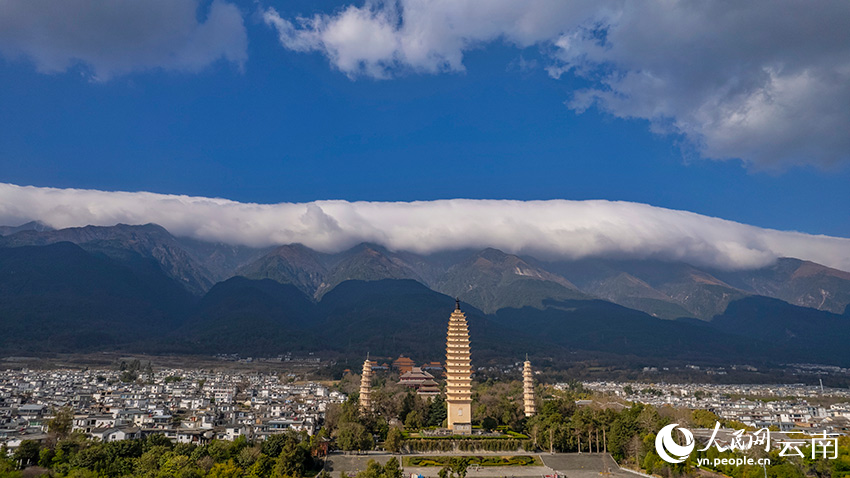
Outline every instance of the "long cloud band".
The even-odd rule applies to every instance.
[[[392,249],[424,253],[455,249],[494,247],[510,253],[527,253],[550,259],[573,259],[598,256],[686,261],[695,265],[729,269],[762,267],[781,257],[795,257],[850,271],[850,239],[760,228],[712,217],[629,202],[548,200],[544,201],[482,200],[459,199],[409,202],[352,202],[336,200],[305,203],[255,204],[222,199],[138,192],[113,192],[94,190],[45,188],[0,183],[0,223],[13,225],[36,219],[56,228],[92,225],[136,224],[157,223],[175,235],[236,245],[263,246],[298,243],[326,252],[340,251],[361,242],[373,242]]]

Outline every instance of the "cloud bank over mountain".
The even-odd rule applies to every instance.
[[[93,79],[103,81],[122,74],[154,68],[195,72],[220,59],[242,66],[247,59],[247,34],[240,11],[234,4],[218,0],[199,10],[199,0],[115,0],[104,2],[85,0],[35,0],[0,2],[0,54],[11,59],[22,57],[31,60],[39,71],[47,73],[63,72],[79,63],[90,69]]]
[[[697,265],[729,269],[754,268],[769,264],[778,257],[795,257],[850,271],[850,239],[765,229],[692,213],[627,202],[550,200],[544,201],[478,200],[461,199],[408,202],[352,202],[336,200],[305,203],[255,204],[222,199],[137,192],[112,192],[93,190],[44,188],[0,183],[0,224],[14,225],[37,219],[55,228],[94,225],[157,223],[174,234],[209,241],[258,246],[298,243],[326,252],[340,251],[362,242],[373,242],[391,249],[427,253],[453,249],[494,247],[510,253],[529,253],[542,257],[572,259],[595,256],[681,260]]]
[[[538,47],[548,72],[554,79],[570,73],[587,81],[590,86],[574,92],[565,103],[579,114],[592,106],[617,117],[647,119],[655,132],[679,135],[702,157],[716,159],[739,158],[756,169],[780,169],[795,165],[815,165],[827,168],[850,161],[850,121],[850,75],[850,3],[783,0],[773,2],[673,1],[627,2],[619,0],[526,0],[493,0],[483,4],[470,0],[433,1],[417,0],[387,0],[347,6],[335,12],[288,19],[271,7],[263,11],[265,22],[277,31],[281,45],[297,52],[317,51],[327,56],[333,66],[350,77],[388,78],[409,73],[463,72],[465,53],[497,41],[521,48]]]

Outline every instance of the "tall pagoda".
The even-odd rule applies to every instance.
[[[371,411],[371,393],[372,367],[372,363],[369,359],[367,354],[367,359],[364,361],[361,380],[360,389],[359,405],[362,412],[367,412]]]
[[[465,314],[461,311],[457,300],[455,309],[450,317],[447,336],[446,372],[447,378],[447,395],[446,399],[447,407],[447,426],[454,434],[471,434],[472,430],[471,417],[471,368],[468,326]]]
[[[524,412],[526,417],[532,417],[536,412],[536,407],[534,393],[533,371],[532,370],[531,363],[526,355],[526,361],[524,362],[523,373],[523,388]]]

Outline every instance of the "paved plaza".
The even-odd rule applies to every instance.
[[[525,453],[489,453],[498,456],[517,454],[528,455],[540,458],[544,466],[514,466],[480,467],[472,465],[468,468],[467,478],[499,478],[542,477],[555,474],[568,478],[596,478],[600,477],[621,478],[634,478],[640,475],[625,469],[621,469],[609,454],[594,453],[529,454]],[[330,454],[325,468],[335,476],[341,471],[350,475],[365,470],[369,460],[374,460],[383,465],[393,456],[397,457],[401,463],[404,455],[393,455],[383,453],[349,454]],[[427,478],[436,478],[440,467],[404,467],[405,476],[421,475]],[[474,454],[425,453],[422,455],[433,456],[451,455],[469,456]],[[486,453],[475,453],[476,457]]]

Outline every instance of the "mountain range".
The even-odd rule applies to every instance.
[[[496,357],[522,350],[586,350],[639,356],[761,359],[850,363],[850,354],[839,343],[850,331],[850,273],[794,258],[782,258],[767,267],[751,270],[715,270],[679,262],[593,258],[570,261],[554,261],[510,254],[495,249],[450,251],[425,255],[364,243],[339,253],[323,253],[298,244],[258,249],[175,237],[157,224],[53,229],[36,222],[0,230],[0,351],[51,351],[116,348],[158,352],[212,353],[233,352],[274,355],[290,350],[332,350],[352,354],[369,348],[373,353],[428,355],[442,347],[445,324],[455,296],[462,300],[476,334],[479,354]],[[814,351],[810,344],[841,348],[841,352]]]

